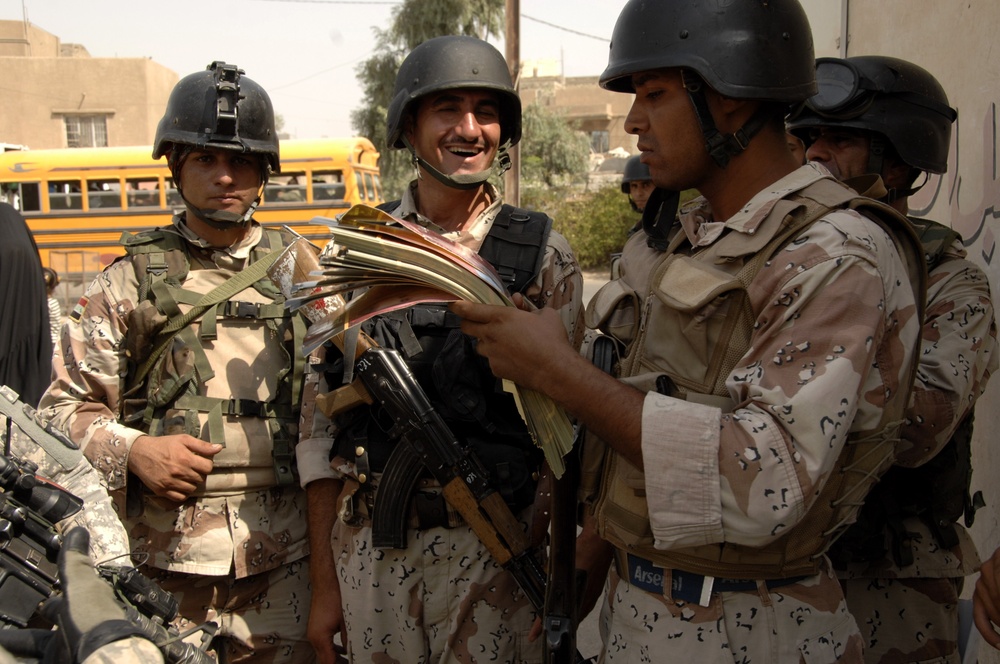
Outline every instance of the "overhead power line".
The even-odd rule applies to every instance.
[[[402,4],[402,0],[256,0],[263,2],[305,3],[320,4],[347,5],[397,5]],[[595,35],[571,29],[557,24],[521,13],[522,18],[568,33],[596,40],[607,43],[609,38]]]
[[[559,30],[565,32],[597,40],[606,43],[610,41],[610,39],[606,37],[602,37],[567,28],[563,26],[540,19],[526,15],[522,13],[521,18],[527,19]]]

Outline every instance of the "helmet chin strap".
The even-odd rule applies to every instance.
[[[234,226],[245,226],[249,223],[261,200],[264,184],[262,184],[255,199],[250,205],[245,213],[241,214],[233,212],[208,208],[200,208],[191,203],[184,195],[178,186],[178,191],[188,210],[211,227],[220,230],[225,230]]]
[[[506,143],[498,149],[497,156],[490,168],[486,170],[474,173],[451,175],[445,174],[435,168],[418,155],[408,138],[404,135],[399,138],[409,151],[412,157],[411,161],[417,168],[418,179],[421,168],[444,185],[453,188],[463,190],[470,190],[478,188],[494,174],[501,175],[511,167],[511,162],[508,152],[510,144]]]
[[[871,132],[868,162],[868,173],[880,174],[887,191],[884,202],[892,204],[898,199],[911,196],[922,188],[929,178],[926,172],[923,172],[924,181],[918,185],[907,188],[901,188],[889,187],[884,178],[885,157],[889,144],[881,134],[876,132]]]
[[[705,93],[705,84],[697,75],[687,70],[682,70],[681,74],[683,84],[693,105],[700,124],[708,153],[720,168],[726,168],[731,158],[740,154],[746,149],[751,139],[760,131],[767,119],[763,106],[759,108],[742,127],[732,134],[722,134],[718,129],[711,114]]]

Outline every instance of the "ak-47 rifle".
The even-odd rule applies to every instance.
[[[487,548],[497,563],[512,574],[533,606],[540,609],[544,600],[545,574],[531,548],[527,534],[498,491],[493,488],[487,470],[468,447],[459,442],[436,410],[398,352],[394,350],[374,347],[365,351],[357,361],[355,371],[369,393],[392,418],[400,438],[387,463],[380,484],[393,487],[393,491],[380,491],[375,503],[372,518],[373,546],[399,548],[406,545],[406,518],[409,502],[420,474],[418,467],[425,466],[440,484],[446,501],[458,512]]]

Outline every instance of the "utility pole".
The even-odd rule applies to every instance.
[[[511,71],[511,76],[515,90],[519,93],[520,79],[520,0],[506,0],[505,7],[505,28],[506,60]],[[506,203],[516,206],[520,206],[520,187],[519,183],[520,163],[520,145],[515,145],[510,150],[511,168],[505,175],[505,185],[504,198]]]

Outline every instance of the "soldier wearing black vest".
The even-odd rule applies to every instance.
[[[976,547],[958,519],[971,526],[976,504],[969,494],[973,408],[997,365],[994,314],[987,277],[979,266],[967,259],[962,237],[954,230],[936,222],[909,217],[924,247],[929,276],[919,367],[901,435],[903,439],[895,464],[869,495],[855,525],[831,548],[830,555],[844,586],[847,602],[866,639],[865,662],[958,661],[958,600],[965,577],[980,566]],[[953,121],[957,118],[939,82],[925,69],[904,60],[881,56],[859,56],[845,59],[822,58],[817,61],[818,92],[789,122],[790,129],[806,141],[808,160],[823,165],[840,179],[908,214],[908,198],[926,181],[927,173],[945,173]]]
[[[413,498],[406,549],[375,549],[372,545],[370,513],[380,494],[395,488],[379,485],[386,460],[396,442],[379,408],[362,406],[329,420],[319,411],[303,424],[299,455],[300,478],[309,495],[314,590],[308,635],[324,661],[333,661],[333,636],[340,631],[353,662],[398,661],[471,662],[486,655],[493,661],[535,661],[541,656],[541,640],[530,643],[527,638],[536,615],[511,575],[498,566],[470,528],[445,503],[438,486],[429,477],[421,480]],[[487,180],[510,167],[507,152],[521,137],[521,106],[504,59],[492,45],[471,37],[447,36],[425,41],[409,54],[399,69],[387,119],[387,144],[411,153],[417,175],[400,200],[382,206],[392,215],[412,221],[478,252],[496,267],[511,293],[521,293],[536,306],[558,310],[570,341],[578,346],[582,331],[582,275],[566,240],[552,230],[549,217],[504,205],[497,189]],[[532,533],[545,532],[533,507],[543,463],[509,394],[504,392],[444,304],[431,303],[376,317],[362,327],[381,346],[398,349],[459,440],[472,448],[490,472],[495,488]],[[307,385],[307,401],[342,384],[343,364],[339,351],[329,350],[320,357],[320,370]]]

